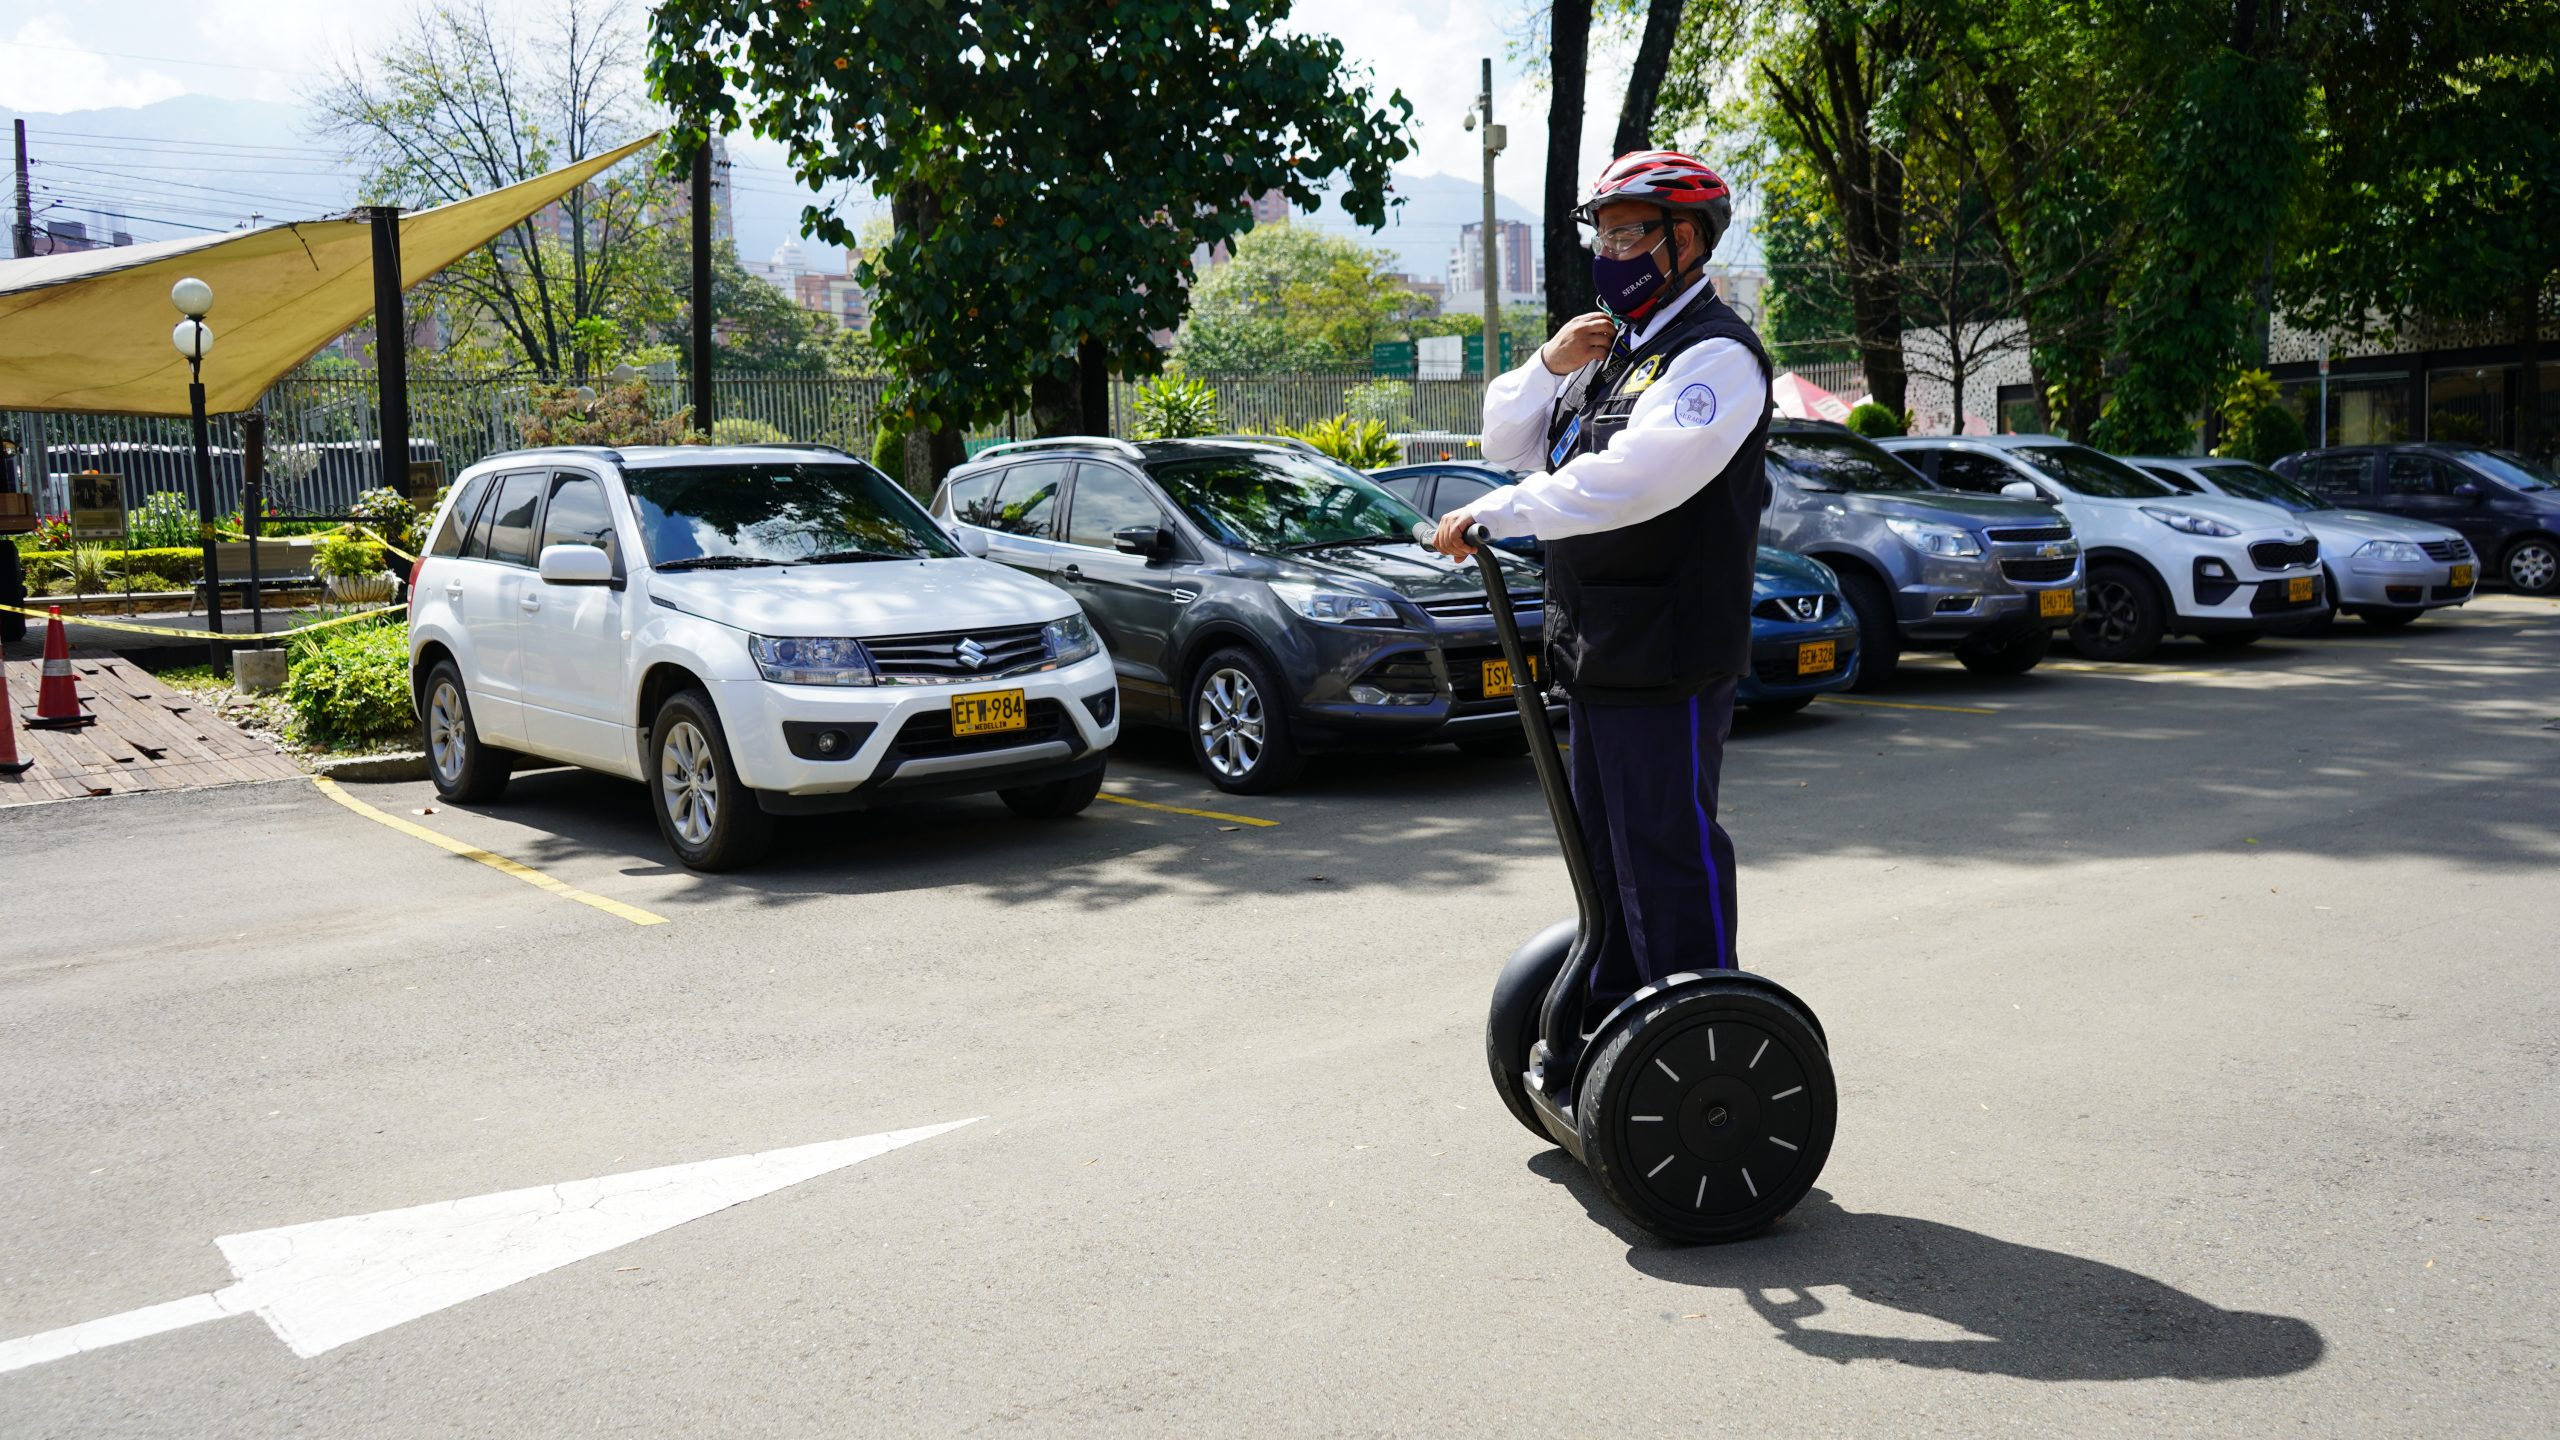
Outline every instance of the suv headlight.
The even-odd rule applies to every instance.
[[[2421,547],[2413,542],[2389,540],[2373,540],[2365,543],[2355,553],[2356,557],[2383,563],[2406,564],[2424,563],[2426,557]]]
[[[768,637],[754,634],[749,641],[750,652],[767,682],[841,686],[872,686],[878,679],[867,649],[856,638]]]
[[[1399,625],[1403,623],[1392,602],[1380,597],[1324,589],[1302,582],[1270,581],[1270,589],[1294,610],[1309,619],[1333,623]]]
[[[2216,538],[2232,537],[2240,533],[2237,528],[2217,519],[2185,511],[2146,506],[2140,507],[2142,513],[2160,523],[2185,534]]]
[[[1982,554],[1981,546],[1972,533],[1959,527],[1904,518],[1888,518],[1885,523],[1893,533],[1916,550],[1929,555],[1954,558],[1974,557]]]
[[[1081,612],[1044,624],[1041,634],[1045,655],[1051,662],[1063,664],[1082,660],[1098,653],[1098,643],[1086,617]]]

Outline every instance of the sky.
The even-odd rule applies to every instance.
[[[333,63],[382,43],[410,9],[399,0],[0,0],[0,110],[48,113],[141,105],[187,95],[294,103],[325,80]],[[1507,126],[1509,145],[1499,162],[1497,189],[1533,210],[1544,168],[1546,93],[1523,79],[1509,54],[1533,0],[1299,0],[1290,27],[1339,37],[1353,66],[1367,66],[1380,93],[1399,89],[1415,106],[1417,154],[1409,169],[1475,178],[1480,162],[1479,137],[1460,125],[1477,93],[1481,57],[1495,60],[1496,119]],[[1623,66],[1604,59],[1593,68],[1582,175],[1597,173],[1614,120]],[[737,149],[748,173],[741,177],[741,195],[766,195],[776,216],[791,214],[779,149],[748,144]]]

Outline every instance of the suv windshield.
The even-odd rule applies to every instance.
[[[1788,430],[1771,432],[1767,440],[1769,452],[1798,483],[1819,491],[1875,493],[1924,492],[1939,489],[1914,469],[1866,439],[1855,434]]]
[[[2273,504],[2296,513],[2337,508],[2324,499],[2284,478],[2253,464],[2238,462],[2227,462],[2200,466],[2201,472],[2231,496]]]
[[[2098,498],[2144,499],[2175,495],[2177,489],[2141,473],[2130,466],[2100,452],[2079,445],[2017,446],[2007,452],[2067,489],[2081,495]]]
[[[2480,469],[2510,488],[2527,493],[2560,488],[2560,477],[2549,469],[2510,452],[2464,448],[2452,452],[2467,463]]]
[[[1148,472],[1192,520],[1223,543],[1253,549],[1318,548],[1329,545],[1410,541],[1413,527],[1425,519],[1417,509],[1367,477],[1324,458],[1276,450],[1261,450],[1151,463]]]
[[[691,562],[702,568],[734,564],[848,563],[861,560],[953,557],[962,553],[902,489],[865,463],[838,462],[819,464],[734,464],[628,469],[623,474],[650,561],[659,568]]]

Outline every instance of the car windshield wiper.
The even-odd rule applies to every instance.
[[[821,552],[803,557],[792,563],[809,564],[825,564],[870,561],[895,561],[922,558],[914,555],[858,549],[843,549]]]
[[[1304,552],[1330,548],[1361,547],[1413,543],[1410,535],[1373,535],[1294,543],[1279,548],[1289,552]]]
[[[791,562],[765,558],[722,554],[685,557],[658,563],[653,568],[661,572],[668,572],[695,569],[715,569],[782,566]]]

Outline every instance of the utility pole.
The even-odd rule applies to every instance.
[[[13,255],[17,258],[27,258],[33,256],[33,228],[26,129],[23,119],[14,119],[13,123],[15,144],[13,235]]]
[[[690,357],[692,406],[691,427],[708,434],[714,422],[713,355],[714,350],[712,257],[713,211],[712,147],[708,132],[692,156],[690,233],[691,249]]]
[[[1478,104],[1483,134],[1482,248],[1483,252],[1483,373],[1489,380],[1499,369],[1501,328],[1499,254],[1496,225],[1495,165],[1507,139],[1506,130],[1493,122],[1492,62],[1489,57],[1482,59],[1481,86]]]

